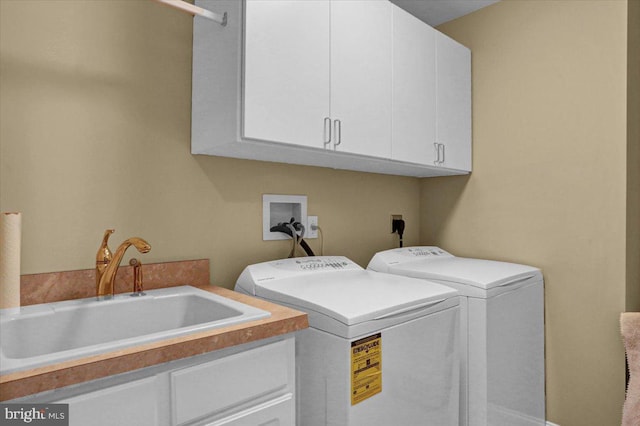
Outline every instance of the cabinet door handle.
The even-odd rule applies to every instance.
[[[440,145],[442,149],[442,156],[440,162],[441,165],[444,164],[445,160],[445,148],[446,148],[444,144],[440,144]]]
[[[341,144],[341,121],[339,120],[334,120],[334,132],[336,139],[336,143],[335,141],[334,147],[336,147]]]
[[[329,117],[325,117],[324,120],[324,144],[325,146],[331,143],[332,135],[331,120]]]
[[[436,142],[436,143],[432,144],[434,145],[434,153],[435,157],[434,162],[433,160],[434,165],[439,165],[440,155],[440,151],[439,146],[440,144]]]

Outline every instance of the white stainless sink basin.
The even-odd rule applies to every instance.
[[[98,300],[91,298],[21,307],[18,312],[10,309],[0,311],[0,374],[3,374],[136,345],[268,317],[271,313],[189,286],[181,286],[147,291],[145,296],[132,297],[128,294],[120,294],[109,300]]]

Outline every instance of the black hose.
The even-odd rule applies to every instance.
[[[294,238],[293,233],[289,227],[283,224],[279,224],[270,228],[270,232],[281,232],[286,234],[290,237],[298,240],[297,233]],[[303,238],[298,241],[300,245],[307,254],[309,256],[316,256],[312,250]]]

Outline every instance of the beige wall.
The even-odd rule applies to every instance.
[[[211,260],[213,282],[230,288],[246,264],[287,256],[289,242],[262,242],[262,193],[307,194],[309,214],[317,215],[325,236],[325,254],[344,254],[364,266],[376,251],[396,246],[398,240],[390,234],[390,214],[402,213],[407,221],[406,240],[410,245],[419,243],[419,179],[190,155],[191,47],[192,17],[148,0],[130,1],[68,1],[0,0],[1,103],[0,108],[0,211],[15,210],[23,212],[22,274],[92,267],[103,230],[113,226],[112,249],[125,238],[136,235],[146,238],[154,248],[141,258],[143,262],[204,258]],[[319,249],[319,240],[309,240],[314,249]]]
[[[627,95],[627,136],[628,140],[627,151],[627,285],[626,311],[640,312],[640,117],[640,0],[628,1],[628,65],[627,82],[628,86]]]
[[[421,242],[440,245],[458,255],[505,260],[535,265],[543,270],[545,279],[546,321],[547,419],[562,426],[619,425],[624,394],[624,357],[618,322],[620,313],[625,310],[626,270],[637,259],[627,259],[627,237],[638,239],[637,228],[627,235],[627,1],[512,1],[508,0],[444,25],[441,29],[473,50],[473,174],[469,177],[424,179],[421,198]],[[637,220],[637,205],[628,211]]]
[[[390,213],[402,213],[407,221],[406,244],[437,244],[457,254],[521,262],[542,267],[546,278],[548,418],[562,426],[614,425],[619,424],[624,382],[623,357],[617,322],[638,264],[625,256],[638,233],[624,223],[638,217],[624,182],[634,180],[632,155],[627,153],[627,115],[626,96],[627,14],[625,1],[505,1],[442,27],[474,51],[474,173],[469,177],[428,179],[424,180],[190,155],[189,151],[191,46],[191,17],[148,1],[98,1],[0,0],[0,210],[23,211],[23,273],[90,268],[104,228],[115,227],[112,246],[132,234],[147,238],[154,248],[142,261],[211,258],[213,282],[230,288],[244,265],[286,255],[288,243],[261,241],[261,193],[308,194],[310,214],[318,215],[326,237],[325,254],[345,254],[364,266],[375,251],[395,246],[397,240],[388,233]]]

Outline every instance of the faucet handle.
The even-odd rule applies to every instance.
[[[131,296],[142,296],[146,294],[143,291],[143,285],[142,264],[137,258],[133,258],[129,260],[129,265],[133,266],[133,291]]]

